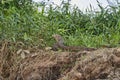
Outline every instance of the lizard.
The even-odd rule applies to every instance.
[[[95,48],[90,48],[86,47],[74,46],[68,46],[64,45],[64,40],[61,35],[57,34],[55,34],[51,36],[55,39],[56,43],[52,46],[52,50],[57,51],[59,49],[70,51],[93,51],[97,49]]]

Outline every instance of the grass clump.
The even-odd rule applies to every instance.
[[[52,40],[52,35],[55,34],[61,34],[65,39],[66,46],[67,45],[76,45],[90,47],[99,47],[102,45],[106,45],[108,44],[112,46],[119,46],[120,36],[120,7],[110,7],[106,9],[104,8],[99,4],[97,5],[99,6],[101,10],[99,11],[90,10],[85,13],[84,13],[81,11],[76,7],[71,7],[69,0],[66,2],[62,1],[61,6],[56,6],[55,8],[51,5],[50,4],[46,11],[46,3],[35,3],[31,1],[27,1],[18,0],[20,1],[14,0],[10,0],[12,1],[0,1],[0,40],[2,40],[6,39],[14,42],[21,41],[25,43],[27,45],[40,45],[44,47],[45,46],[51,46],[54,42],[53,38]],[[42,9],[42,11],[40,12],[38,11],[38,7]]]

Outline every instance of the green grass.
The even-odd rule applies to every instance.
[[[6,1],[5,3],[1,3],[0,1],[0,40],[4,40],[5,39],[9,40],[13,42],[21,41],[25,43],[27,45],[39,45],[43,47],[46,46],[50,46],[54,43],[54,39],[52,37],[53,34],[59,34],[63,36],[65,40],[65,44],[68,45],[73,45],[91,47],[99,47],[102,45],[110,45],[114,47],[117,46],[119,46],[120,40],[120,7],[116,8],[111,7],[107,9],[105,9],[99,4],[98,4],[101,10],[102,11],[96,12],[92,10],[88,10],[88,12],[84,13],[81,11],[76,7],[69,7],[72,6],[67,3],[62,3],[62,7],[58,6],[57,6],[55,10],[51,5],[47,11],[45,11],[45,6],[47,5],[43,4],[30,3],[19,5],[21,6],[19,6],[15,4],[19,2],[12,0],[14,1]],[[42,12],[39,12],[37,8],[37,7],[41,7],[42,8]]]

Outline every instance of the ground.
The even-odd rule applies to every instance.
[[[0,48],[0,80],[120,80],[120,48],[101,48],[94,51],[80,51],[76,52],[62,51],[53,51],[48,47],[44,49],[40,49],[35,47],[22,47],[15,44],[14,43],[4,42],[5,43],[1,43]]]

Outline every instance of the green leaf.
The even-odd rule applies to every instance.
[[[28,40],[29,39],[27,33],[25,33],[24,36],[24,40]]]

